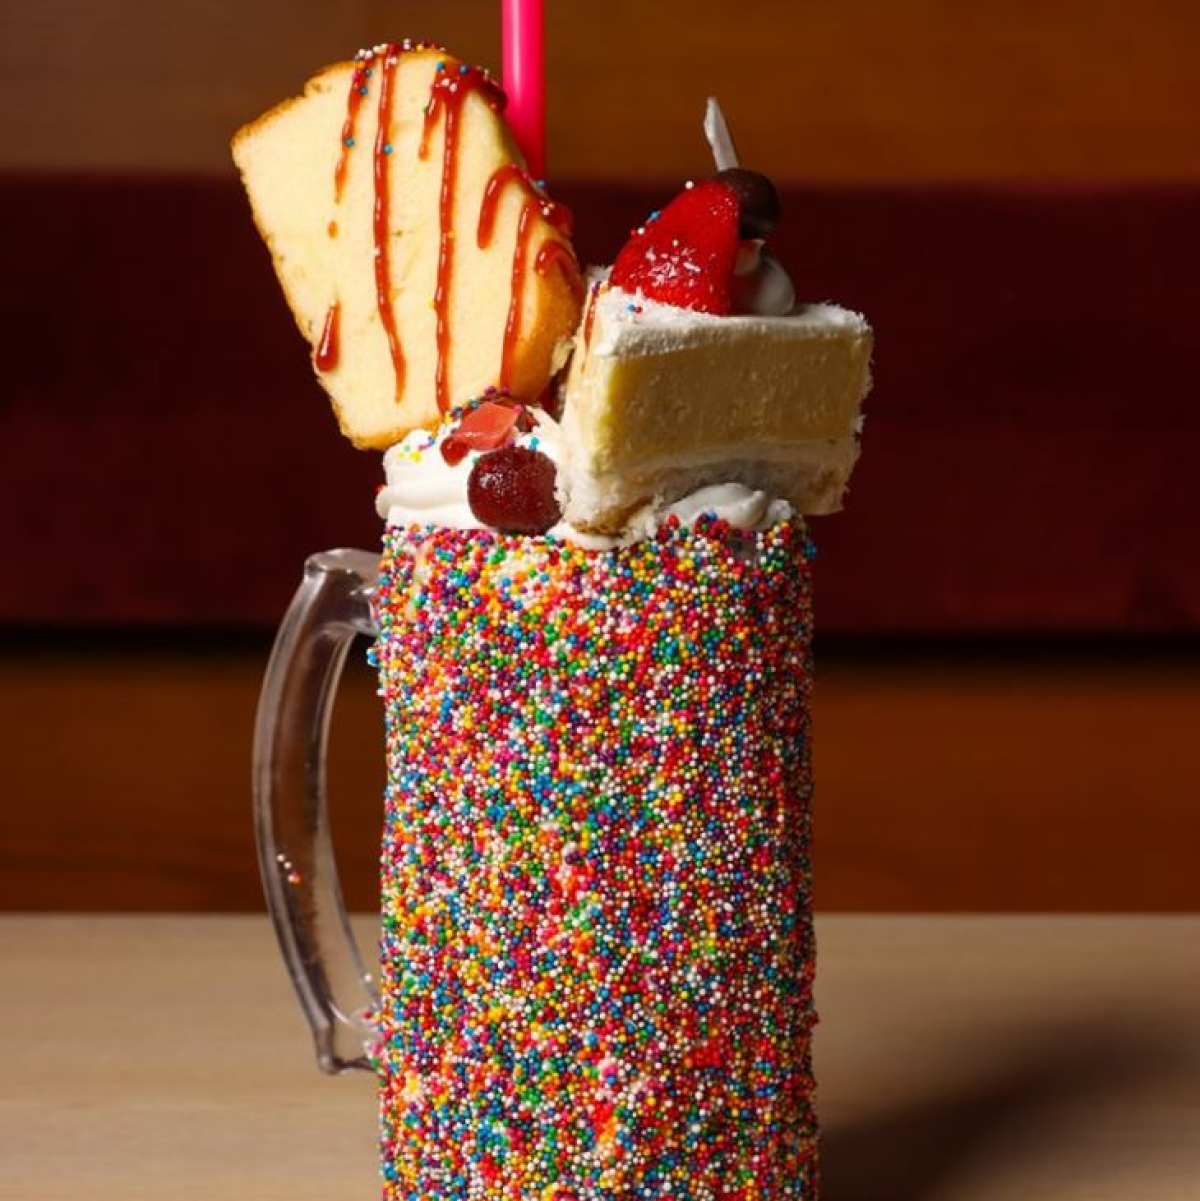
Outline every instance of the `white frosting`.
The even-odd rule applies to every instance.
[[[692,525],[703,513],[714,513],[735,528],[744,530],[759,529],[775,524],[791,515],[791,506],[784,501],[773,499],[765,492],[752,489],[741,483],[725,483],[706,486],[665,507],[664,514],[677,516],[683,525]]]
[[[383,459],[386,483],[376,497],[376,510],[391,525],[426,525],[458,529],[486,528],[472,513],[467,497],[468,481],[474,464],[482,452],[469,452],[458,464],[450,465],[441,452],[441,444],[457,423],[447,418],[434,435],[424,430],[414,431],[386,452]],[[692,526],[702,514],[711,514],[740,530],[762,530],[790,516],[793,509],[786,503],[738,482],[704,486],[670,504],[650,503],[634,514],[620,537],[593,534],[562,521],[548,531],[549,536],[590,549],[608,549],[651,537],[668,517],[675,516],[684,526]],[[536,428],[517,437],[516,445],[540,451],[558,465],[562,450],[559,424],[540,410],[532,410]]]
[[[477,528],[481,525],[474,517],[467,502],[467,484],[474,457],[470,455],[456,466],[449,465],[437,450],[438,440],[425,430],[419,429],[410,433],[400,442],[384,453],[383,462],[386,484],[376,495],[376,511],[391,524],[410,524],[443,526],[451,528]]]
[[[867,337],[870,328],[862,315],[833,304],[816,303],[800,304],[783,314],[735,314],[723,316],[668,305],[609,286],[595,296],[596,315],[593,322],[597,331],[589,351],[593,355],[624,355],[664,353],[693,346],[755,339],[767,343],[778,339],[829,338],[852,333]]]

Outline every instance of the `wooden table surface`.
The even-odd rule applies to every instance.
[[[817,1066],[825,1137],[826,1201],[1190,1201],[1200,1198],[1200,917],[852,917],[821,918]],[[0,917],[0,1196],[9,1201],[211,1199],[215,1201],[367,1201],[376,1197],[373,1088],[363,1075],[320,1077],[264,917]]]

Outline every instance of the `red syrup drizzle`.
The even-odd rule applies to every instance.
[[[500,198],[506,186],[510,183],[516,183],[526,188],[530,186],[526,173],[518,163],[508,163],[497,168],[489,179],[482,198],[477,227],[477,246],[481,249],[486,248],[492,241],[496,212]]]
[[[583,300],[585,289],[574,254],[566,243],[550,238],[541,245],[535,258],[534,269],[537,274],[545,277],[553,265],[558,264],[565,280],[578,302]]]
[[[490,244],[493,235],[496,212],[501,195],[510,183],[523,189],[525,199],[518,221],[511,275],[510,303],[506,321],[499,376],[499,387],[506,388],[511,384],[512,362],[519,334],[532,219],[539,212],[554,227],[569,236],[573,223],[570,210],[544,196],[519,164],[509,163],[497,168],[488,181],[481,204],[477,230],[477,244],[481,249]],[[533,267],[541,275],[548,273],[550,262],[559,261],[570,285],[577,295],[582,294],[582,285],[573,253],[565,243],[551,239],[541,245]]]
[[[321,335],[314,357],[315,366],[322,372],[327,372],[336,367],[338,360],[338,339],[340,308],[340,303],[335,301],[328,308]]]
[[[583,337],[583,344],[586,348],[590,343],[592,330],[594,323],[597,304],[601,290],[601,283],[594,283],[589,290],[584,320]]]
[[[378,312],[386,334],[394,368],[397,397],[402,393],[405,373],[405,360],[396,325],[390,285],[389,206],[389,161],[392,148],[389,139],[394,88],[401,47],[390,43],[384,51],[378,105],[378,120],[374,156],[374,230],[375,272]]]
[[[520,330],[520,321],[523,310],[525,269],[529,248],[531,222],[540,209],[537,199],[531,198],[525,201],[518,221],[511,273],[510,302],[505,328],[499,376],[500,388],[509,388],[512,372],[512,360]]]
[[[339,156],[334,171],[334,193],[335,203],[341,201],[348,165],[348,151],[354,147],[358,112],[362,101],[367,92],[370,68],[367,64],[370,60],[356,62],[352,75],[341,139]]]
[[[348,165],[349,151],[354,147],[358,113],[363,99],[367,93],[370,70],[367,61],[357,61],[352,73],[340,143],[339,153],[334,172],[334,203],[339,204],[342,198]],[[340,302],[335,299],[328,308],[319,343],[315,351],[314,362],[319,371],[328,372],[338,364],[338,333]],[[337,220],[329,220],[326,233],[331,240],[338,236]]]
[[[439,409],[444,412],[450,407],[448,374],[451,349],[449,311],[453,275],[454,241],[453,218],[457,181],[459,124],[462,107],[467,95],[474,91],[482,91],[493,110],[503,106],[503,95],[483,70],[450,61],[439,63],[426,108],[419,151],[420,159],[428,159],[432,132],[439,114],[444,112],[443,163],[439,204],[439,247],[434,304],[436,319],[437,362],[435,384]]]

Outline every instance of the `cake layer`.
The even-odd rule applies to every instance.
[[[444,411],[495,385],[529,401],[539,397],[563,360],[578,321],[582,287],[566,230],[570,217],[529,179],[500,112],[502,97],[487,74],[433,48],[401,44],[361,51],[355,60],[328,68],[309,81],[302,95],[281,104],[237,133],[232,147],[259,226],[300,329],[313,347],[313,367],[333,402],[343,432],[358,446],[384,449],[414,428],[435,422]]]
[[[567,381],[563,421],[570,456],[566,466],[567,519],[585,528],[612,529],[637,505],[653,498],[667,499],[705,483],[735,479],[789,500],[800,513],[836,511],[856,457],[859,408],[870,383],[871,330],[861,315],[829,304],[806,305],[785,316],[714,316],[652,302],[602,284],[592,294]]]

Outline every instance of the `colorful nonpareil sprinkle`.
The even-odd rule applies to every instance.
[[[689,530],[672,521],[653,539],[613,551],[588,551],[557,541],[476,531],[390,528],[375,608],[381,634],[373,650],[386,707],[388,768],[383,864],[381,1069],[384,1194],[387,1201],[812,1200],[816,1195],[816,1137],[809,1056],[813,1012],[809,834],[810,542],[799,522],[748,534],[705,517]]]

